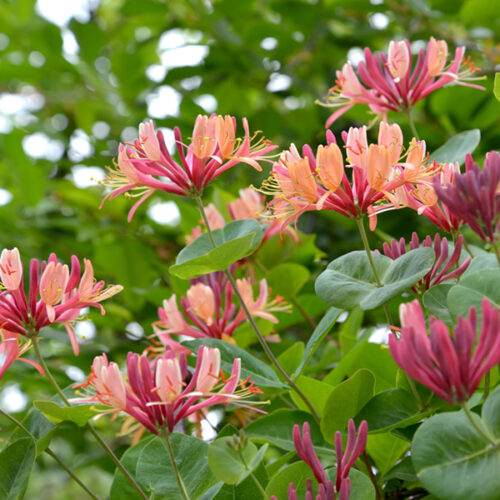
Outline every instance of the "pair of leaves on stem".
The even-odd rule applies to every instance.
[[[335,307],[346,309],[352,309],[359,305],[364,310],[369,310],[381,306],[392,298],[399,295],[416,283],[431,269],[436,255],[432,249],[423,247],[413,250],[394,260],[372,251],[371,254],[381,287],[378,284],[367,255],[365,251],[354,251],[332,261],[316,281],[316,293],[322,300]]]

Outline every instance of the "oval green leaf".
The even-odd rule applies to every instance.
[[[377,286],[375,277],[366,253],[362,251],[351,252],[331,262],[326,269],[318,278],[315,285],[316,292],[320,298],[332,306],[344,309],[352,309],[358,305],[364,310],[368,310],[378,307],[401,293],[420,280],[431,268],[435,258],[435,252],[430,248],[417,248],[394,260],[372,251],[373,261],[379,278],[383,286]]]
[[[459,162],[460,164],[464,163],[466,154],[474,151],[479,144],[481,136],[480,129],[472,129],[458,134],[449,139],[446,143],[430,154],[429,161],[435,160],[439,163],[450,163]]]
[[[216,246],[214,249],[208,234],[203,234],[178,254],[175,265],[170,267],[170,272],[181,279],[190,279],[216,271],[221,271],[226,269],[235,262],[253,253],[261,243],[263,231],[260,225],[255,219],[244,219],[228,223],[222,228],[212,232]]]

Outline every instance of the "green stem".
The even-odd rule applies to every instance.
[[[175,456],[170,439],[170,432],[168,428],[165,428],[162,434],[164,436],[168,451],[171,461],[178,486],[181,495],[185,500],[189,500],[189,496],[187,492],[184,484],[181,477],[176,463]]]
[[[418,141],[419,139],[419,135],[417,130],[413,119],[412,108],[408,108],[406,115],[407,115],[409,123],[413,135]]]
[[[226,269],[225,273],[233,289],[239,300],[247,318],[253,329],[262,347],[270,360],[292,388],[302,400],[303,400],[318,423],[320,422],[320,417],[312,404],[307,397],[282,367],[272,352],[263,335],[254,320],[244,301],[230,272]]]
[[[292,303],[297,309],[310,326],[314,329],[318,326],[311,316],[309,316],[309,315],[305,309],[295,297],[291,297],[290,300]]]
[[[55,460],[62,469],[64,469],[71,478],[92,498],[95,500],[100,500],[78,477],[55,453],[51,449],[47,447],[44,451]],[[0,413],[6,418],[12,422],[24,432],[36,441],[36,439],[30,431],[18,420],[14,417],[8,413],[0,409]]]
[[[144,500],[149,500],[147,495],[144,493],[139,485],[118,458],[113,451],[97,432],[91,423],[87,422],[87,427],[96,440],[129,481],[133,487]],[[31,337],[33,347],[41,366],[50,382],[62,400],[67,406],[71,406],[71,404],[51,373],[39,349],[37,336]]]
[[[484,389],[483,396],[483,400],[486,400],[489,394],[490,390],[490,371],[488,371],[485,376]]]
[[[474,418],[466,403],[462,403],[462,408],[464,411],[469,421],[475,430],[487,441],[491,444],[495,446],[498,444],[484,429],[482,429],[474,419]]]
[[[232,287],[235,294],[239,300],[247,318],[267,356],[283,377],[297,394],[304,402],[317,422],[320,423],[320,417],[316,410],[305,394],[300,389],[282,367],[272,352],[264,337],[247,307],[240,293],[233,277],[228,268],[225,273]],[[213,237],[203,205],[200,197],[195,197],[199,209],[206,226],[207,232],[214,248],[217,246]]]
[[[493,248],[495,252],[497,259],[497,260],[500,266],[500,251],[498,245],[496,241],[494,241],[493,244]]]
[[[248,470],[250,476],[258,488],[264,500],[269,500],[269,498],[265,491],[265,490],[262,485],[258,479],[249,468],[244,458],[241,448],[238,448],[240,458],[246,470]]]
[[[383,285],[379,277],[373,258],[368,239],[364,225],[362,217],[356,217],[356,221],[358,228],[364,247],[370,266],[372,270],[377,287],[382,287]],[[383,306],[387,321],[389,326],[393,324],[391,316],[387,304]]]
[[[265,491],[265,490],[260,482],[255,475],[251,472],[250,471],[250,476],[258,488],[262,495],[262,498],[266,500],[269,500],[269,498]]]
[[[381,496],[377,481],[373,473],[372,467],[370,461],[366,452],[363,452],[363,457],[365,464],[367,468],[368,474],[371,481],[374,486],[375,491],[376,495],[376,500],[381,500]]]
[[[89,489],[87,487],[76,475],[51,449],[47,448],[45,452],[52,457],[61,468],[65,470],[70,477],[92,498],[95,500],[99,500],[99,498]]]
[[[419,408],[421,411],[425,409],[425,404],[422,399],[412,379],[405,372],[408,382],[408,383],[417,401],[419,406]]]

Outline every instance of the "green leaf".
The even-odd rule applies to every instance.
[[[463,411],[435,415],[428,420],[417,430],[412,443],[412,458],[418,477],[426,489],[439,498],[452,498],[456,500],[497,500],[500,489],[500,447],[491,445],[472,425]],[[478,415],[471,414],[477,426],[484,428],[484,423]],[[497,413],[495,420],[499,418]]]
[[[252,381],[258,386],[263,387],[288,388],[288,386],[280,381],[274,370],[266,364],[250,354],[246,351],[230,343],[216,339],[203,338],[184,342],[185,346],[195,352],[196,352],[201,344],[211,348],[215,347],[219,349],[221,356],[221,367],[225,372],[230,373],[232,369],[234,358],[241,358],[241,378],[246,378],[250,376]]]
[[[0,452],[0,497],[4,500],[19,500],[23,498],[27,488],[30,475],[34,466],[36,454],[36,445],[34,440],[30,437],[25,437],[15,441],[10,444]]]
[[[362,420],[366,420],[368,424],[369,433],[379,432],[383,432],[400,427],[404,428],[422,419],[425,415],[420,411],[414,396],[401,389],[392,389],[376,395],[367,403],[355,417],[355,422],[358,426]]]
[[[336,386],[331,392],[325,404],[321,426],[321,430],[326,441],[333,444],[336,431],[344,431],[350,418],[358,413],[371,398],[374,392],[375,376],[368,370],[364,369],[360,369],[345,381]]]
[[[121,500],[125,499],[130,500],[142,500],[142,498],[132,486],[129,481],[119,469],[116,469],[113,478],[110,494],[110,500]],[[125,468],[130,472],[134,479],[138,480],[136,471],[139,458],[142,451],[156,436],[148,436],[135,445],[127,449],[120,459]]]
[[[452,320],[448,306],[447,299],[448,294],[453,285],[449,283],[443,283],[432,287],[423,294],[423,302],[426,309],[434,316],[448,324],[452,324]]]
[[[303,422],[308,422],[311,430],[311,438],[316,450],[318,454],[329,456],[335,455],[334,450],[325,443],[318,425],[310,414],[302,411],[286,409],[280,409],[262,417],[248,425],[245,429],[246,436],[257,442],[266,442],[286,451],[295,451],[292,433],[295,424],[299,425],[302,429]]]
[[[479,319],[481,315],[481,302],[486,297],[494,307],[500,308],[500,288],[498,285],[500,278],[500,269],[488,269],[469,274],[461,279],[458,285],[453,286],[449,292],[447,298],[448,305],[451,315],[456,318],[459,315],[468,316],[470,307],[475,306]]]
[[[179,473],[190,498],[198,498],[218,482],[212,474],[208,465],[207,455],[208,451],[208,444],[201,440],[191,436],[177,433],[173,433],[170,437],[173,450]],[[137,479],[153,492],[155,498],[163,498],[171,500],[182,500],[176,480],[165,440],[160,437],[155,437],[141,451],[137,464]]]
[[[222,487],[215,496],[208,496],[209,491],[199,500],[211,500],[212,498],[215,500],[254,500],[261,497],[261,493],[253,478],[250,476],[237,485],[232,485],[221,483]],[[266,469],[262,463],[261,463],[253,473],[254,476],[264,488],[267,486],[268,480],[268,475]]]
[[[244,219],[228,223],[222,228],[212,232],[216,245],[214,249],[207,233],[203,234],[185,248],[177,255],[176,264],[170,267],[170,273],[183,279],[190,279],[216,271],[226,270],[231,264],[253,253],[261,243],[263,233],[260,225],[255,219]]]
[[[57,426],[46,418],[39,410],[33,409],[23,421],[23,424],[33,436],[36,440],[37,456],[41,454],[49,445]],[[17,427],[9,439],[12,442],[18,439],[26,437],[26,433],[20,428]]]
[[[397,460],[399,460],[408,447],[409,443],[405,440],[393,435],[390,433],[381,433],[379,434],[370,434],[367,441],[366,451],[374,461],[376,466],[379,471],[381,476],[383,476],[393,467]]]
[[[331,262],[323,273],[317,278],[315,288],[319,297],[330,305],[344,309],[352,309],[359,305],[364,310],[376,308],[406,290],[420,280],[431,268],[435,258],[435,252],[430,248],[419,248],[406,253],[395,261],[383,255],[372,252],[373,261],[379,278],[383,286],[377,286],[376,281],[365,251],[357,251],[351,252]]]
[[[493,435],[497,438],[500,438],[500,385],[489,395],[484,404],[482,410],[482,418],[486,425],[490,430]]]
[[[356,345],[358,333],[361,328],[365,313],[361,308],[357,307],[352,309],[346,321],[339,326],[339,340],[343,357]]]
[[[63,421],[72,421],[81,427],[85,426],[88,421],[97,414],[95,409],[95,405],[82,405],[67,407],[61,407],[51,401],[34,401],[34,406],[39,410],[52,422],[57,424]]]
[[[301,363],[297,368],[294,374],[294,378],[298,378],[318,347],[330,330],[342,312],[342,310],[332,307],[325,314],[315,329],[307,343]]]
[[[394,387],[396,382],[396,376],[398,368],[393,359],[387,346],[369,342],[366,339],[357,345],[345,355],[332,372],[322,380],[332,385],[336,385],[343,381],[346,376],[352,376],[358,369],[363,368],[368,369],[375,377],[375,393],[383,391]]]
[[[301,375],[295,382],[299,389],[305,394],[306,394],[310,402],[320,417],[322,417],[327,399],[328,399],[333,389],[332,386],[320,380],[314,378]],[[294,390],[289,394],[297,407],[304,411],[310,411],[310,410],[303,400],[298,395]]]
[[[276,266],[267,273],[266,278],[269,285],[272,289],[274,293],[288,298],[296,296],[308,279],[310,275],[309,270],[305,267],[296,263],[287,263]]]
[[[497,100],[500,101],[500,73],[496,73],[495,75],[494,82],[494,94]]]
[[[223,437],[216,440],[208,446],[208,463],[211,470],[215,477],[227,484],[237,484],[244,480],[261,462],[268,446],[266,443],[259,451],[251,441],[247,441],[243,449],[238,451],[230,445],[234,443],[231,438]]]
[[[430,155],[429,161],[435,160],[439,163],[453,163],[457,161],[461,164],[464,163],[466,154],[474,151],[479,144],[481,136],[480,129],[474,129],[472,130],[464,131],[454,136]]]

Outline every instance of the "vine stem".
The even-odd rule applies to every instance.
[[[172,445],[170,439],[170,432],[168,428],[163,428],[162,435],[164,436],[168,451],[172,464],[179,490],[184,500],[190,500],[184,484],[181,477],[176,463],[175,456]]]
[[[495,240],[492,245],[496,255],[497,259],[497,260],[500,266],[500,251],[498,245],[498,244]]]
[[[365,464],[367,468],[368,474],[371,481],[374,486],[375,491],[376,495],[376,500],[381,500],[381,496],[378,484],[376,479],[373,473],[372,467],[370,461],[366,452],[363,452],[363,457]]]
[[[462,408],[464,411],[469,421],[473,427],[481,436],[482,437],[491,444],[495,446],[499,445],[498,444],[485,430],[480,427],[474,419],[474,418],[466,403],[462,403]]]
[[[87,428],[96,440],[128,480],[133,487],[144,500],[149,500],[148,496],[143,491],[139,485],[122,463],[120,460],[109,446],[98,433],[90,422],[87,422]],[[64,403],[68,406],[72,406],[50,371],[40,351],[38,344],[38,340],[36,336],[31,337],[33,347],[40,364],[51,384]]]
[[[406,114],[408,118],[409,124],[414,137],[418,140],[419,140],[419,135],[417,130],[413,119],[412,108],[408,108]]]
[[[365,251],[367,255],[370,266],[372,270],[377,287],[382,287],[383,285],[379,277],[372,255],[362,217],[356,217],[356,222],[364,247]],[[383,306],[387,321],[389,326],[393,324],[391,316],[387,304]]]
[[[321,419],[319,415],[314,407],[307,397],[283,368],[272,352],[264,337],[247,307],[240,293],[233,277],[230,271],[227,268],[224,272],[230,283],[236,296],[238,297],[244,312],[258,339],[262,347],[270,360],[279,372],[296,393],[304,402],[317,422],[319,423]],[[200,212],[206,227],[209,238],[214,248],[217,246],[210,228],[207,216],[200,197],[195,197]]]
[[[58,465],[67,472],[67,473],[88,495],[95,500],[100,500],[79,478],[73,470],[68,466],[48,447],[44,451],[55,460]],[[0,413],[6,418],[12,422],[24,432],[36,441],[36,439],[33,435],[21,422],[11,415],[0,408]]]

